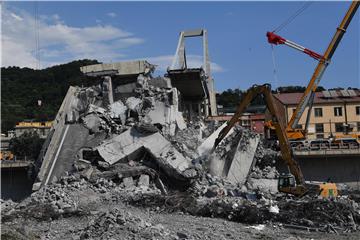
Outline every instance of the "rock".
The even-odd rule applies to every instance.
[[[102,161],[98,161],[98,164],[99,168],[103,169],[101,170],[106,170],[110,169],[110,164],[106,162]]]
[[[89,169],[83,170],[80,174],[80,176],[86,179],[86,180],[90,180],[91,178],[91,176],[94,170],[92,167],[87,168]]]
[[[150,123],[139,123],[141,124],[137,124],[135,127],[138,131],[139,132],[144,134],[149,133],[155,133],[159,131],[157,127]]]
[[[149,186],[150,178],[148,175],[142,174],[139,178],[138,182],[138,186]]]
[[[127,107],[119,100],[110,105],[110,117],[116,119],[120,119],[122,124],[125,124],[126,120],[126,115]]]
[[[125,177],[127,178],[123,178],[123,183],[125,188],[130,188],[134,186],[134,182],[132,177]]]
[[[270,214],[271,213],[278,214],[279,212],[279,207],[276,205],[271,205],[269,209]]]
[[[210,198],[215,197],[219,195],[219,188],[217,186],[213,185],[214,186],[209,187],[206,192],[205,195],[205,196]]]
[[[132,111],[136,112],[140,111],[140,104],[142,101],[141,99],[134,97],[129,97],[126,101],[125,105]]]
[[[188,239],[188,237],[185,233],[179,232],[177,232],[177,237],[180,239]]]

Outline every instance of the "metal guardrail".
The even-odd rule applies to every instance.
[[[301,147],[297,146],[299,147],[293,147],[293,152],[295,156],[318,156],[322,155],[327,156],[359,156],[360,158],[360,148],[356,146],[319,146],[305,147]]]
[[[313,144],[309,146],[305,146],[299,145],[295,147],[292,147],[292,150],[295,151],[316,151],[333,150],[354,150],[360,149],[360,147],[359,145],[349,144],[330,144],[332,145],[326,144]]]
[[[33,164],[33,161],[15,160],[17,161],[11,160],[1,160],[0,163],[0,167],[1,169],[14,168],[24,168],[28,167]]]

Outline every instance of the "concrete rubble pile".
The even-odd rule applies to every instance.
[[[152,78],[147,75],[140,74],[137,78],[137,83],[132,96],[115,101],[108,90],[108,84],[85,88],[77,88],[74,96],[71,100],[71,107],[66,114],[66,123],[71,126],[80,125],[79,127],[87,129],[88,133],[83,134],[92,139],[83,145],[72,160],[73,166],[68,172],[78,175],[88,180],[94,181],[103,177],[116,181],[124,182],[133,177],[138,178],[142,174],[152,181],[156,181],[158,186],[165,191],[159,175],[164,174],[181,182],[185,182],[197,176],[197,172],[192,166],[190,156],[186,150],[175,144],[174,140],[176,132],[187,131],[186,124],[182,115],[178,110],[178,92],[176,88],[172,88],[168,78]],[[105,84],[110,79],[105,78]]]
[[[226,177],[208,174],[208,159],[200,158],[204,162],[200,164],[199,158],[192,161],[191,165],[198,173],[197,177],[191,177],[188,185],[184,188],[171,189],[171,183],[178,182],[177,177],[170,178],[167,174],[163,175],[146,163],[146,155],[136,162],[136,158],[110,165],[92,150],[82,155],[89,160],[80,159],[74,162],[75,170],[62,177],[58,182],[43,187],[28,198],[18,204],[9,201],[5,201],[1,203],[3,228],[5,232],[13,231],[13,224],[27,224],[28,228],[26,236],[40,232],[46,233],[47,238],[58,236],[65,238],[76,236],[80,239],[88,239],[109,238],[121,235],[126,239],[131,239],[135,237],[163,239],[182,239],[183,233],[170,230],[148,217],[153,213],[157,214],[179,212],[202,217],[222,218],[233,221],[249,224],[270,224],[282,228],[286,228],[334,233],[352,232],[360,230],[360,208],[358,204],[346,197],[334,200],[324,200],[310,197],[298,200],[283,194],[260,188],[250,184],[254,171],[250,172],[245,184],[234,183]],[[221,144],[218,152],[223,153],[223,157],[227,157],[224,149],[228,146],[235,146],[238,150],[237,144],[233,143],[240,132],[244,136],[253,136],[246,130],[237,128],[229,138]],[[270,156],[276,158],[278,154],[264,154],[261,141],[255,154]],[[257,172],[265,160],[251,167]],[[138,209],[140,213],[134,210],[128,211],[130,206]],[[146,210],[146,215],[141,214],[142,209]],[[56,221],[57,225],[51,225],[51,221]],[[91,163],[90,156],[95,159]],[[267,167],[272,170],[272,165]],[[257,180],[263,180],[257,176]]]
[[[129,184],[124,183],[118,184],[110,180],[102,178],[94,182],[86,181],[85,179],[70,175],[61,178],[59,182],[54,184],[45,186],[20,203],[15,203],[10,200],[1,202],[2,215],[1,219],[2,223],[2,236],[18,237],[15,239],[27,239],[31,236],[35,239],[41,237],[35,234],[46,229],[46,239],[57,238],[63,234],[63,238],[67,239],[70,237],[77,239],[103,239],[120,236],[124,239],[144,238],[149,239],[155,238],[160,239],[177,238],[181,233],[168,230],[160,224],[153,223],[151,219],[147,219],[143,215],[128,211],[127,207],[123,205],[127,198],[133,198],[138,194],[161,195],[160,190],[150,183],[145,175],[141,175],[139,179]],[[25,230],[16,226],[27,225]],[[58,224],[52,225],[52,221],[58,221]],[[68,222],[71,224],[67,227]]]
[[[18,204],[11,201],[1,201],[2,219],[5,227],[31,219],[35,221],[32,228],[39,232],[44,231],[46,221],[67,219],[59,225],[64,229],[74,219],[81,219],[62,237],[67,238],[70,231],[82,239],[115,238],[120,234],[124,234],[130,239],[140,236],[144,238],[163,239],[180,239],[184,237],[182,233],[173,232],[140,215],[133,215],[126,210],[128,206],[135,206],[150,212],[179,212],[198,216],[224,218],[233,221],[251,224],[266,223],[275,223],[282,227],[338,233],[360,230],[360,207],[356,202],[345,196],[341,199],[327,200],[309,197],[298,200],[277,191],[277,179],[279,174],[274,166],[280,157],[278,152],[265,147],[260,135],[236,125],[221,142],[215,150],[212,149],[216,138],[226,124],[208,123],[199,117],[187,122],[179,110],[180,94],[177,89],[172,87],[170,80],[164,77],[152,78],[150,74],[138,74],[133,90],[120,98],[114,97],[111,78],[105,77],[102,85],[85,88],[71,88],[67,107],[58,113],[57,121],[64,119],[66,128],[65,133],[53,133],[65,136],[67,131],[73,132],[70,141],[63,137],[61,143],[69,141],[67,147],[75,149],[72,155],[64,154],[61,161],[66,167],[60,165],[58,175],[44,185],[44,179],[50,180],[50,176],[40,170],[41,187],[28,198]],[[51,150],[53,155],[61,155],[61,148],[53,150],[51,141],[47,153]],[[119,92],[126,91],[120,86],[116,86]],[[58,234],[47,229],[47,234]]]
[[[145,239],[155,237],[158,239],[166,239],[172,237],[176,237],[176,234],[171,232],[160,224],[154,225],[152,223],[145,220],[139,216],[135,216],[123,209],[115,208],[110,211],[100,213],[96,215],[94,220],[90,222],[86,228],[81,232],[80,239],[97,239],[101,237],[102,239],[111,238],[116,238],[121,235],[124,239],[145,238]]]
[[[284,201],[278,202],[280,211],[277,217],[277,220],[283,223],[285,227],[289,227],[311,231],[321,231],[335,233],[342,233],[351,232],[359,230],[360,218],[360,209],[358,203],[346,197],[343,197],[335,200],[321,199],[308,199]]]

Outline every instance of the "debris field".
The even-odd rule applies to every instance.
[[[333,200],[307,196],[297,198],[277,191],[277,178],[279,174],[275,167],[275,162],[280,160],[279,152],[264,147],[262,137],[239,126],[235,127],[213,152],[212,147],[216,137],[224,125],[206,121],[199,115],[186,119],[180,110],[181,95],[166,77],[152,78],[150,74],[139,74],[129,96],[116,99],[111,89],[111,78],[105,78],[101,85],[85,88],[76,87],[68,111],[62,114],[68,126],[77,126],[85,131],[87,142],[76,149],[76,154],[65,160],[72,164],[46,184],[40,179],[37,184],[42,186],[29,197],[18,203],[2,200],[1,207],[2,239],[254,239],[310,239],[314,236],[323,239],[358,239],[360,228],[360,210],[359,203],[346,194]],[[120,85],[118,92],[124,92]],[[291,238],[294,234],[299,237]]]

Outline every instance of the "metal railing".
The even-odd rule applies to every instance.
[[[347,150],[360,149],[360,148],[359,144],[348,143],[336,144],[331,144],[323,143],[321,144],[311,144],[310,146],[306,146],[300,145],[293,147],[292,148],[293,151],[315,151],[334,150]]]

